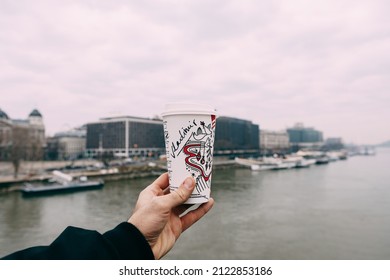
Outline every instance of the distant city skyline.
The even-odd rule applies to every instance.
[[[131,116],[132,117],[149,118],[149,119],[157,117],[161,118],[161,116],[157,114],[154,114],[148,117],[149,116],[137,116],[129,114],[121,114],[117,115],[103,116],[95,120],[84,123],[76,124],[78,125],[70,126],[69,124],[65,124],[62,129],[57,130],[50,133],[46,127],[46,136],[49,137],[53,136],[56,134],[76,129],[89,123],[93,123],[105,118],[110,117],[123,117],[127,116],[127,117]],[[281,131],[287,131],[288,128],[292,128],[298,126],[302,126],[302,124],[304,128],[313,128],[321,132],[324,132],[320,128],[312,126],[305,125],[304,123],[300,122],[296,122],[296,123],[281,129],[272,129],[260,128],[260,130],[262,129],[265,131],[276,131],[274,132]],[[346,141],[343,137],[339,136],[329,136],[329,137],[325,135],[323,139],[324,141],[329,138],[342,138],[343,142],[346,144],[374,145],[381,144],[387,141],[387,140],[381,142],[373,143],[358,143],[351,141]],[[236,116],[227,116],[230,117],[241,119]],[[20,117],[22,118],[16,118],[21,120],[24,118]],[[247,119],[244,120],[252,121],[253,120]],[[35,111],[38,108],[34,108]],[[15,119],[11,117],[10,117],[11,119]],[[43,120],[45,119],[43,116]],[[253,124],[257,124],[259,123],[255,123]]]
[[[0,1],[1,28],[0,45],[0,107],[11,119],[25,119],[33,109],[38,109],[43,116],[47,136],[107,117],[125,115],[150,118],[161,113],[166,102],[187,100],[214,105],[220,115],[249,120],[259,125],[260,129],[283,130],[300,122],[323,132],[324,138],[341,137],[345,143],[377,144],[390,140],[388,125],[390,118],[390,56],[387,52],[390,48],[389,18],[390,2],[383,0],[364,1],[360,0],[331,0],[322,2],[305,0],[243,1],[150,1],[33,1]]]

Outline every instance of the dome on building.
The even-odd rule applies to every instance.
[[[0,119],[3,119],[1,118],[5,119],[9,119],[8,115],[3,111],[0,109]]]
[[[30,113],[29,117],[42,117],[41,113],[36,109],[35,109]]]

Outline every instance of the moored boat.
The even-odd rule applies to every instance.
[[[265,157],[261,160],[265,163],[268,164],[273,164],[274,166],[273,170],[277,170],[294,168],[296,165],[296,160],[291,158],[270,157],[269,157]]]
[[[28,183],[21,189],[23,196],[29,196],[48,195],[60,193],[81,191],[97,189],[102,188],[104,184],[103,180],[89,180],[84,176],[74,180],[72,176],[56,171],[53,172],[54,178],[47,184],[35,185]]]
[[[252,159],[249,159],[236,157],[235,159],[235,163],[237,163],[237,164],[242,166],[251,167],[253,165],[261,164],[260,163],[260,162],[256,160]]]
[[[322,156],[321,156],[315,159],[317,161],[315,162],[317,165],[324,164],[328,164],[329,162],[330,161],[328,156],[324,155]]]
[[[243,166],[248,167],[252,170],[254,171],[258,171],[273,170],[278,169],[279,166],[278,163],[274,162],[270,162],[262,160],[248,159],[240,158],[236,157],[235,160],[236,163]]]
[[[248,167],[250,167],[251,170],[256,171],[274,170],[289,169],[295,167],[296,163],[294,161],[290,161],[279,158],[268,157],[264,157],[258,160],[251,159],[235,158],[235,162],[240,165]]]
[[[252,165],[251,166],[251,170],[254,171],[259,171],[272,170],[276,168],[276,166],[272,164],[254,164]]]
[[[43,185],[35,186],[31,184],[27,184],[21,191],[24,196],[29,196],[44,195],[60,193],[82,191],[102,188],[104,185],[103,181],[100,180],[98,181],[75,182],[67,184],[63,184],[57,183],[49,185]]]
[[[305,168],[309,167],[317,162],[315,161],[317,160],[311,159],[307,159],[303,158],[297,162],[295,167],[298,168]]]

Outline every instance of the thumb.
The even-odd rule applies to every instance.
[[[172,191],[167,195],[163,197],[166,201],[167,205],[171,208],[173,208],[182,204],[187,200],[188,200],[191,194],[195,187],[195,180],[191,177],[187,177],[177,190]]]

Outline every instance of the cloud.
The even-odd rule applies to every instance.
[[[348,0],[312,2],[303,0],[245,1],[84,1],[2,1],[0,7],[0,107],[12,117],[20,118],[29,113],[36,106],[44,116],[48,132],[52,134],[62,129],[64,123],[75,126],[115,113],[147,117],[160,113],[165,102],[188,99],[215,104],[221,114],[251,120],[265,128],[279,130],[300,121],[324,131],[325,136],[342,136],[346,141],[379,142],[390,138],[390,131],[382,130],[390,116],[388,111],[390,58],[389,3],[385,1],[354,1]],[[357,120],[366,125],[357,126]]]

